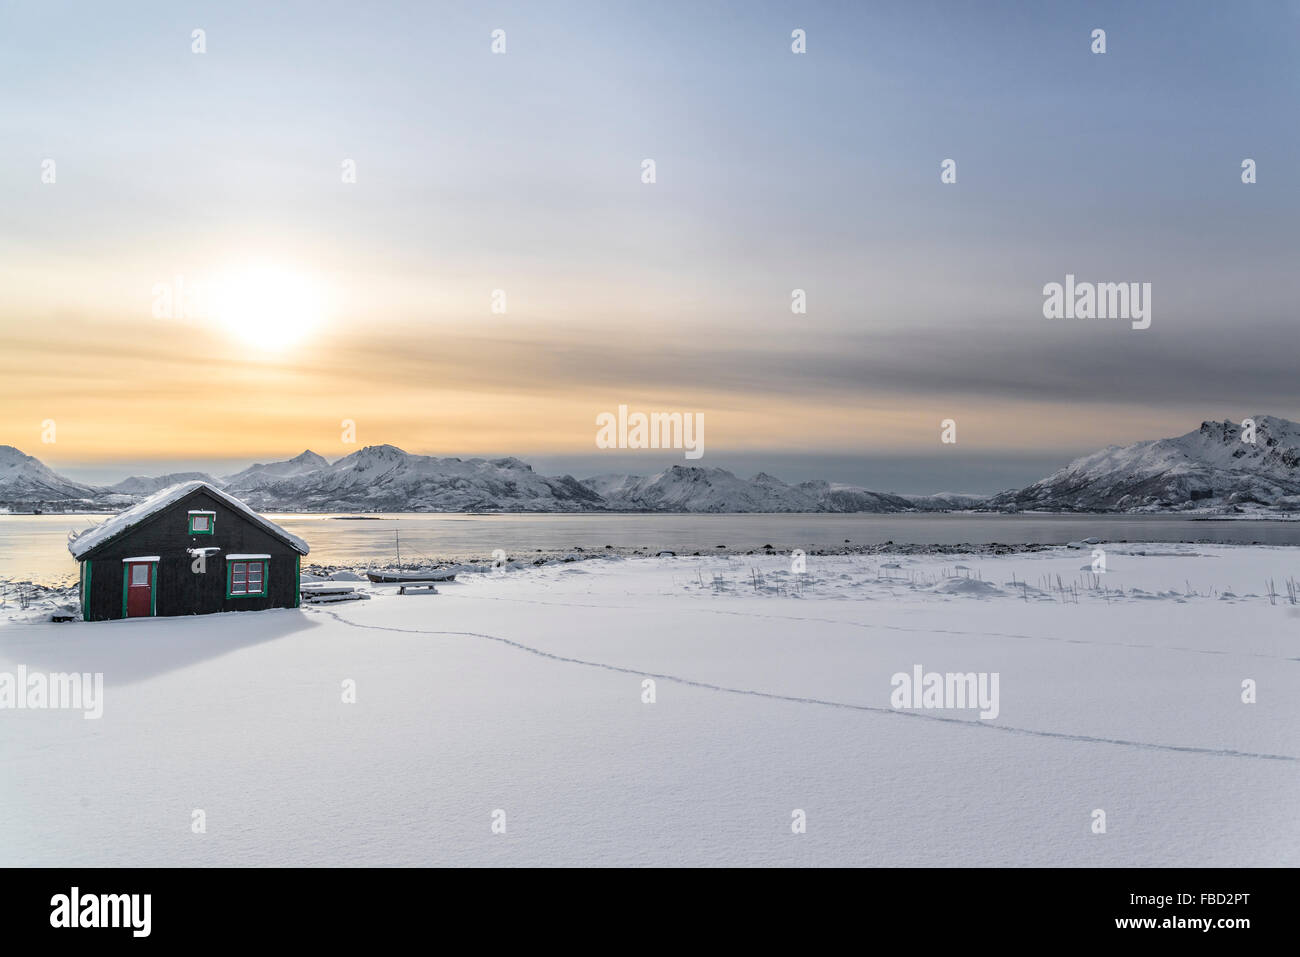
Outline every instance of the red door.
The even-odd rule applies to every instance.
[[[154,606],[153,597],[155,578],[152,563],[142,562],[138,563],[127,563],[126,573],[127,579],[126,617],[147,617],[152,615]]]

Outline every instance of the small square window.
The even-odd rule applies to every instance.
[[[189,532],[191,535],[200,534],[214,534],[215,512],[191,512],[189,515]]]
[[[149,566],[145,564],[136,564],[132,566],[131,575],[131,585],[136,586],[147,586],[149,583]]]

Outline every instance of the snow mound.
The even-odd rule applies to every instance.
[[[962,577],[948,579],[930,588],[929,590],[941,594],[986,597],[1003,594],[1002,590],[991,582],[975,579]]]

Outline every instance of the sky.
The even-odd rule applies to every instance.
[[[1097,447],[1190,432],[1204,420],[1272,414],[1300,420],[1296,383],[1300,166],[1300,3],[280,3],[51,3],[0,7],[0,439],[83,481],[197,468],[220,474],[312,449],[332,460],[373,443],[434,455],[518,455],[548,473],[652,472],[675,463],[848,482],[883,490],[989,492],[1027,483]],[[703,415],[706,453],[596,448],[596,416],[619,408]],[[1151,327],[1120,320],[1044,318],[1044,286],[1073,274],[1081,281],[1151,283]],[[956,161],[956,183],[940,182],[943,160]],[[806,53],[792,53],[792,30],[806,31]],[[1256,161],[1256,183],[1241,182],[1244,158]],[[1095,28],[1106,30],[1106,53],[1091,52]],[[791,311],[793,290],[805,291],[806,313]],[[940,442],[949,418],[957,441]]]

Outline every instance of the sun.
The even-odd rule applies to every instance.
[[[264,351],[281,351],[301,341],[322,324],[324,316],[324,296],[318,284],[298,273],[272,265],[258,264],[226,273],[216,289],[214,315],[222,327],[243,345]]]

